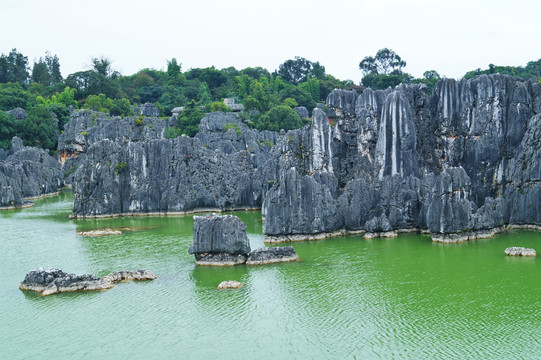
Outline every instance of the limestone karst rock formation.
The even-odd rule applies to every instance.
[[[433,232],[435,240],[458,241],[489,234],[510,225],[541,226],[541,84],[501,75],[484,75],[466,80],[441,79],[431,95],[424,84],[400,85],[393,89],[356,91],[335,90],[328,95],[325,110],[317,107],[312,114],[312,125],[279,134],[252,130],[235,114],[209,113],[201,122],[200,131],[195,138],[162,139],[160,135],[146,139],[130,136],[119,138],[100,135],[85,145],[85,153],[74,175],[74,215],[83,217],[117,214],[188,212],[211,208],[220,210],[261,207],[265,222],[264,233],[274,236],[314,237],[318,234],[368,230],[376,218],[384,215],[393,231],[423,229]],[[84,126],[67,125],[77,127],[77,133],[85,132]]]

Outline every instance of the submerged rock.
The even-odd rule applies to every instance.
[[[250,251],[250,244],[246,232],[246,226],[238,217],[231,215],[221,215],[213,214],[210,216],[194,216],[193,233],[193,243],[189,249],[189,253],[195,255],[197,265],[234,265],[246,262],[247,255]]]
[[[246,263],[248,265],[256,265],[295,261],[299,260],[299,257],[294,248],[290,246],[284,247],[259,248],[251,252],[248,256]]]
[[[134,272],[126,271],[121,271],[110,274],[102,278],[96,277],[90,274],[78,275],[66,273],[59,269],[48,269],[38,268],[29,272],[19,287],[22,290],[30,290],[38,292],[43,296],[64,292],[105,290],[114,287],[113,282],[119,281],[142,280],[150,280],[157,278],[150,270],[138,270]]]
[[[101,230],[95,230],[78,232],[77,231],[77,235],[82,236],[103,236],[114,235],[118,235],[122,234],[122,232],[118,230],[107,229],[103,229]]]
[[[112,282],[123,281],[130,281],[134,280],[136,281],[153,280],[157,278],[157,277],[152,271],[148,270],[139,270],[133,271],[124,270],[120,271],[117,271],[113,273],[107,275],[102,279],[107,280]]]
[[[536,252],[533,248],[515,247],[510,247],[505,249],[505,254],[509,256],[536,256]]]
[[[232,280],[228,281],[224,281],[219,284],[218,289],[230,289],[239,288],[243,286],[243,284],[239,282]]]

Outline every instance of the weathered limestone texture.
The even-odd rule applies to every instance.
[[[193,243],[189,249],[189,253],[195,255],[197,265],[233,265],[245,263],[250,249],[250,244],[246,234],[246,226],[238,217],[231,215],[219,215],[213,214],[210,216],[194,216],[193,233]]]
[[[248,265],[257,265],[270,264],[274,263],[296,261],[300,259],[293,247],[289,246],[283,247],[258,248],[249,253],[246,263]]]
[[[431,95],[424,84],[406,85],[375,91],[367,89],[358,95],[355,91],[335,90],[312,113],[312,124],[300,129],[277,133],[257,131],[249,128],[238,114],[211,113],[205,116],[195,138],[162,139],[160,131],[148,132],[148,137],[101,135],[86,125],[68,132],[71,143],[62,142],[62,148],[76,151],[75,144],[86,151],[73,175],[74,191],[74,217],[108,216],[118,214],[164,214],[200,211],[261,208],[265,233],[271,241],[318,239],[345,233],[393,234],[402,231],[431,231],[434,241],[457,242],[488,236],[513,226],[541,227],[541,84],[497,74],[459,80],[441,79]],[[121,126],[111,134],[124,134]],[[77,134],[88,131],[86,139]]]
[[[14,208],[31,206],[32,202],[24,199],[37,198],[58,192],[63,184],[63,178],[60,164],[44,150],[31,147],[25,147],[19,137],[12,138],[12,147],[6,154],[6,158],[0,161],[0,209],[5,208]]]
[[[105,290],[114,287],[113,282],[121,281],[140,280],[152,280],[157,278],[150,270],[138,270],[133,272],[127,271],[121,271],[110,274],[102,278],[99,278],[89,274],[79,275],[66,273],[59,269],[48,269],[38,268],[29,272],[19,287],[22,290],[30,290],[38,292],[43,296],[64,292]]]
[[[509,256],[536,256],[536,252],[533,248],[515,247],[510,247],[505,249],[505,254]]]

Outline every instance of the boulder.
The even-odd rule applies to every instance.
[[[194,216],[193,233],[193,243],[189,249],[189,253],[195,255],[197,265],[234,265],[246,262],[247,255],[250,251],[250,244],[246,232],[246,226],[238,217],[231,215],[221,215],[214,214],[205,216]]]
[[[22,120],[27,118],[27,114],[25,110],[19,107],[13,109],[5,112],[12,115],[13,115],[16,120]]]
[[[294,109],[297,114],[298,114],[301,119],[310,118],[309,112],[308,112],[307,108],[303,106],[299,106]]]
[[[505,249],[505,254],[509,256],[536,256],[536,252],[533,248],[515,247],[510,247]]]
[[[290,246],[285,247],[258,248],[249,253],[246,263],[248,265],[254,265],[269,264],[274,263],[296,261],[300,259],[294,248]]]

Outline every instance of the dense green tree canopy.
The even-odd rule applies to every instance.
[[[30,110],[27,118],[19,121],[18,126],[18,136],[22,138],[23,142],[26,146],[33,146],[45,149],[55,150],[57,145],[58,130],[57,119],[55,119],[46,105],[37,105]]]
[[[185,108],[180,114],[177,120],[177,127],[180,129],[181,133],[192,137],[196,135],[198,131],[199,124],[204,115],[203,111],[197,106],[196,102],[192,100]]]
[[[16,135],[17,131],[17,122],[13,116],[9,114],[4,113],[0,111],[0,149],[8,150],[11,146],[11,139]]]
[[[303,122],[297,113],[288,106],[284,105],[280,105],[275,107],[274,107],[260,117],[256,124],[256,128],[259,130],[263,130],[280,131],[281,129],[286,130],[290,130],[299,128],[303,126]]]
[[[277,73],[279,75],[286,81],[295,84],[306,81],[311,77],[314,77],[319,79],[324,78],[325,74],[325,67],[319,64],[319,62],[312,62],[302,57],[296,56],[295,59],[290,59],[281,64]]]
[[[4,54],[0,55],[0,83],[17,83],[24,87],[28,85],[29,78],[28,65],[28,58],[19,52],[15,48],[7,55]]]

